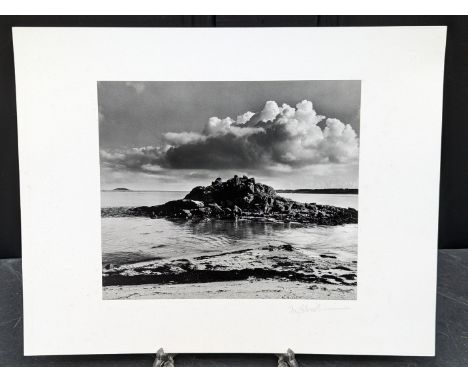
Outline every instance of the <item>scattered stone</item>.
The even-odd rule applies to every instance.
[[[357,277],[356,276],[355,274],[342,274],[344,275],[340,275],[340,277],[345,279],[348,280],[353,280]]]
[[[353,271],[349,268],[344,266],[337,266],[331,269],[341,270],[348,271]]]

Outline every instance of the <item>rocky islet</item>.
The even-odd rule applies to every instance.
[[[250,178],[246,176],[239,177],[235,176],[223,182],[220,177],[213,181],[211,185],[205,186],[198,186],[192,189],[183,199],[170,201],[161,205],[130,208],[105,208],[101,211],[103,216],[146,216],[152,218],[189,219],[193,220],[202,219],[242,219],[266,222],[291,223],[325,225],[337,225],[358,223],[358,210],[351,208],[344,208],[313,203],[301,203],[278,195],[272,187],[261,183],[257,183],[254,178]]]

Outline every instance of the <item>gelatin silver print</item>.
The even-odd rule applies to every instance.
[[[361,81],[308,80],[304,81],[158,82],[98,82],[101,195],[102,277],[103,299],[177,299],[181,298],[353,300],[357,298],[358,230],[358,184]]]

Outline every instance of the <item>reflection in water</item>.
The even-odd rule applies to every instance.
[[[226,221],[220,220],[196,222],[188,221],[172,221],[164,219],[150,219],[141,217],[102,218],[102,238],[103,262],[114,264],[145,261],[149,259],[164,258],[190,258],[202,255],[228,252],[234,249],[256,248],[274,244],[290,244],[309,256],[317,256],[324,253],[333,254],[339,258],[350,260],[356,259],[357,253],[357,225],[353,224],[329,227],[305,227],[294,225],[246,221]]]
[[[210,255],[248,248],[258,248],[270,245],[289,244],[302,252],[306,256],[316,257],[322,254],[328,254],[347,261],[355,261],[357,257],[357,224],[350,224],[342,226],[324,227],[319,226],[305,227],[294,224],[285,224],[245,221],[229,221],[217,220],[197,222],[189,221],[171,221],[164,219],[151,219],[143,217],[113,217],[101,219],[103,263],[110,264],[136,263],[152,259],[183,258],[187,259],[202,255]],[[171,200],[183,198],[186,192],[179,191],[175,192],[101,192],[102,207],[157,205]],[[285,197],[304,202],[314,202],[345,207],[357,207],[358,195],[352,195],[284,194]]]
[[[256,235],[273,235],[275,231],[281,231],[287,229],[291,229],[301,227],[296,224],[276,224],[243,220],[234,221],[216,220],[198,222],[192,221],[173,221],[173,223],[189,229],[193,235],[225,235],[232,238],[239,239],[244,239],[251,238]]]

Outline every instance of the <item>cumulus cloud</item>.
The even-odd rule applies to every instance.
[[[317,114],[311,101],[303,100],[293,107],[286,104],[280,106],[274,101],[267,101],[262,109],[257,114],[249,111],[237,116],[235,120],[229,117],[224,118],[210,117],[201,132],[172,132],[164,134],[164,143],[159,147],[148,147],[101,153],[101,160],[109,166],[124,167],[131,171],[157,172],[163,169],[256,169],[275,170],[285,172],[317,164],[353,164],[358,158],[359,140],[352,126],[334,118],[330,118]]]
[[[125,149],[121,150],[101,150],[100,155],[101,163],[103,168],[110,168],[123,171],[127,171],[147,173],[159,173],[164,171],[161,165],[163,161],[161,161],[164,156],[164,150],[158,147],[148,146],[146,147]]]
[[[164,135],[166,142],[170,145],[178,146],[205,140],[208,136],[193,132],[189,132],[175,133],[169,132]]]
[[[276,117],[281,111],[281,109],[280,109],[275,101],[267,101],[263,109],[260,113],[258,117],[260,121],[265,122],[273,121]]]
[[[243,126],[238,126],[234,124],[234,120],[229,117],[222,119],[217,118],[219,117],[210,117],[208,122],[203,131],[203,137],[208,138],[219,137],[229,135],[233,135],[237,137],[245,137],[250,135],[259,133],[264,132],[264,129],[255,127]],[[186,134],[184,133],[178,133],[181,134]]]
[[[256,114],[250,111],[248,111],[243,114],[237,116],[236,123],[239,124],[244,124],[248,122],[248,121]]]

